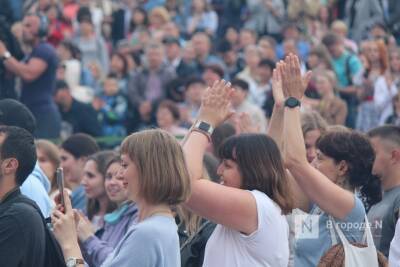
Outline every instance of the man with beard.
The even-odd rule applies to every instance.
[[[14,126],[0,126],[0,257],[2,266],[16,267],[21,266],[27,267],[40,266],[44,266],[46,245],[45,242],[45,226],[40,215],[34,206],[34,202],[22,195],[19,188],[27,178],[34,168],[36,161],[36,150],[33,137],[27,130]]]
[[[23,82],[22,86],[21,101],[29,108],[36,118],[37,126],[35,136],[39,138],[55,138],[59,137],[61,122],[60,114],[52,97],[56,79],[56,72],[58,61],[54,48],[43,40],[47,35],[47,18],[41,15],[29,14],[23,19],[23,36],[24,42],[32,48],[31,52],[23,61],[19,62],[7,49],[3,42],[0,41],[0,55],[7,70],[12,73],[21,78]]]

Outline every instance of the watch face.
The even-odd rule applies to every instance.
[[[300,101],[295,98],[291,97],[290,97],[286,100],[285,105],[288,107],[293,107],[300,106]]]
[[[199,129],[203,131],[208,132],[210,128],[210,125],[204,122],[200,122],[198,126]]]

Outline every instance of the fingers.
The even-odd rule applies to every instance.
[[[63,192],[65,207],[65,211],[66,213],[70,213],[73,212],[72,207],[71,201],[67,190],[65,189],[64,188]]]
[[[304,75],[303,80],[303,87],[306,88],[307,88],[308,85],[311,79],[312,75],[312,71],[309,71]]]

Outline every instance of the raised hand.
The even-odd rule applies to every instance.
[[[244,112],[239,114],[235,117],[235,124],[236,132],[237,134],[256,133],[260,133],[260,127],[254,124],[249,114]]]
[[[223,80],[215,82],[212,87],[207,88],[202,98],[202,101],[199,113],[198,119],[206,122],[210,124],[215,128],[229,118],[233,113],[231,106],[231,97],[233,90],[230,83]]]
[[[276,67],[273,71],[272,82],[272,90],[274,101],[276,106],[280,107],[284,107],[283,106],[285,100],[285,97],[283,89],[282,76],[282,72],[283,64],[286,64],[282,61],[281,61],[277,63]]]
[[[285,88],[285,92],[287,93],[287,97],[294,97],[300,100],[304,95],[306,89],[311,77],[312,72],[310,71],[305,74],[303,78],[301,75],[300,63],[297,55],[290,54],[286,57],[285,62],[282,66],[282,70],[281,72],[282,78],[283,88]]]

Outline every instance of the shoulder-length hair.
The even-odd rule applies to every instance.
[[[242,177],[242,189],[247,190],[258,190],[264,193],[276,203],[281,209],[283,214],[287,214],[291,212],[294,206],[289,179],[285,169],[281,153],[273,139],[263,134],[246,134],[228,138],[221,146],[219,152],[221,159],[230,159],[237,163]]]
[[[372,169],[375,158],[375,154],[369,139],[363,134],[353,131],[328,131],[317,140],[316,146],[323,154],[333,159],[337,163],[344,161],[348,165],[347,178],[351,189],[359,189],[363,201],[367,208],[380,201],[382,196],[380,182],[379,178],[372,174]]]
[[[171,135],[165,131],[158,129],[151,129],[132,134],[125,139],[121,146],[121,154],[128,155],[131,160],[136,164],[139,180],[138,185],[139,197],[143,198],[148,204],[161,204],[176,205],[187,200],[190,193],[190,176],[185,161],[182,149],[177,140]]]
[[[91,160],[95,163],[97,171],[101,174],[103,178],[103,182],[104,182],[106,174],[107,168],[109,166],[109,162],[116,156],[116,153],[112,151],[101,151],[89,157],[87,163]],[[100,210],[100,204],[98,200],[99,199],[88,199],[87,202],[87,215],[90,221]],[[117,207],[116,203],[112,202],[107,196],[108,201],[107,206],[106,213],[112,212]]]

